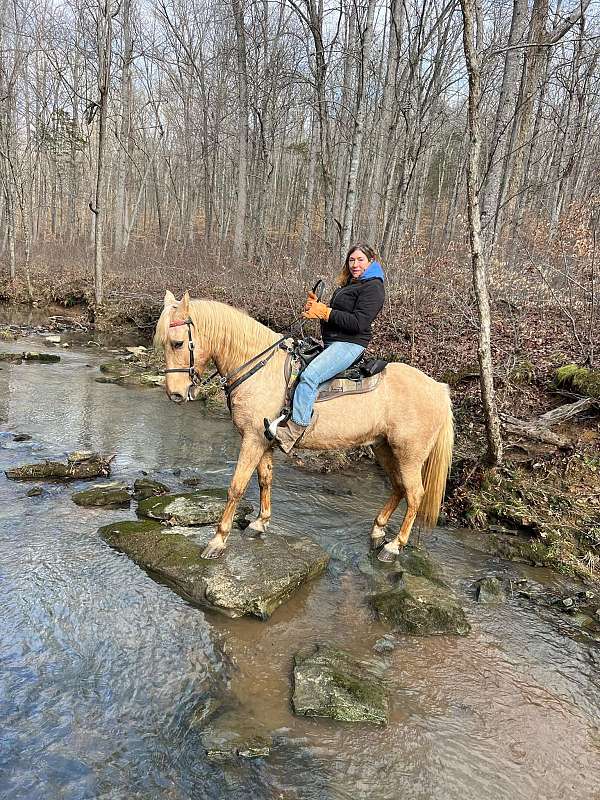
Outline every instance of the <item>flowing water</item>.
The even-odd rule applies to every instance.
[[[307,644],[324,640],[366,657],[385,629],[375,622],[365,600],[366,580],[356,566],[367,550],[370,524],[385,495],[384,480],[373,465],[359,465],[339,475],[310,474],[276,455],[273,530],[313,536],[334,556],[328,571],[265,621],[228,619],[196,609],[102,542],[96,528],[113,520],[134,517],[134,512],[78,508],[69,496],[85,484],[46,484],[41,497],[26,497],[30,485],[0,480],[0,798],[32,800],[239,798],[342,798],[467,800],[471,798],[600,798],[600,649],[566,636],[552,617],[514,599],[499,607],[478,606],[469,589],[476,578],[504,568],[517,575],[519,568],[480,553],[449,530],[435,530],[426,543],[465,606],[473,630],[468,637],[398,637],[399,645],[385,658],[391,702],[390,724],[384,729],[294,717],[290,707],[292,654]],[[0,468],[86,448],[114,454],[113,478],[131,482],[145,471],[179,489],[182,477],[199,475],[206,485],[226,485],[236,459],[238,439],[226,414],[210,414],[198,403],[177,407],[158,389],[126,389],[93,381],[105,352],[74,345],[56,365],[0,363]],[[275,745],[269,758],[229,766],[207,762],[194,716],[210,694],[220,690],[240,704],[246,718],[273,731]],[[0,345],[1,350],[41,349],[39,337]],[[532,567],[527,574],[541,581],[557,580]],[[30,433],[31,441],[15,443],[14,432]],[[254,481],[247,495],[256,505],[258,491]]]

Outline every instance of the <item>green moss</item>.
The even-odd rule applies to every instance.
[[[557,385],[569,387],[581,394],[593,398],[600,399],[600,371],[590,369],[573,364],[568,364],[556,370],[555,377]]]

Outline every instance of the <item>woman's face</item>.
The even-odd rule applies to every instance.
[[[355,249],[350,255],[348,259],[348,265],[350,273],[354,279],[360,278],[371,262],[363,251],[359,249]]]

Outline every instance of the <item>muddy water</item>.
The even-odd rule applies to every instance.
[[[273,498],[275,531],[310,534],[334,555],[329,571],[275,613],[270,621],[230,620],[195,609],[101,542],[96,527],[134,512],[79,509],[69,499],[76,486],[47,485],[42,497],[26,498],[27,486],[0,479],[0,797],[13,799],[162,798],[440,798],[521,798],[598,797],[600,777],[600,655],[593,645],[566,637],[552,619],[515,600],[496,608],[478,607],[468,591],[475,578],[504,568],[517,575],[518,568],[479,553],[449,531],[435,530],[427,544],[463,601],[473,629],[468,637],[399,638],[397,650],[385,657],[392,705],[390,725],[383,730],[294,717],[289,708],[292,653],[309,642],[328,641],[365,656],[385,630],[373,620],[364,598],[368,584],[358,567],[366,551],[369,525],[386,492],[381,476],[369,464],[335,476],[304,473],[277,455]],[[115,453],[114,477],[132,482],[144,469],[178,489],[183,476],[201,475],[206,485],[224,485],[232,471],[238,440],[226,415],[208,415],[199,404],[173,407],[159,390],[129,390],[94,382],[102,355],[95,350],[76,347],[63,352],[60,365],[0,364],[0,468],[77,449]],[[193,714],[220,688],[246,715],[275,734],[275,748],[267,760],[224,767],[206,762]],[[1,350],[39,349],[40,339],[0,344]],[[14,443],[16,431],[30,433],[31,442]],[[538,581],[549,579],[541,570],[528,570]],[[257,488],[253,482],[247,495],[256,504]]]

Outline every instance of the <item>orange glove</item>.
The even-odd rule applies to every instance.
[[[316,294],[311,291],[308,294],[307,300],[304,307],[304,311],[309,311],[309,310],[314,302],[318,300]]]
[[[331,308],[320,302],[313,300],[306,312],[302,316],[307,319],[320,319],[324,321],[328,321],[331,312]]]

